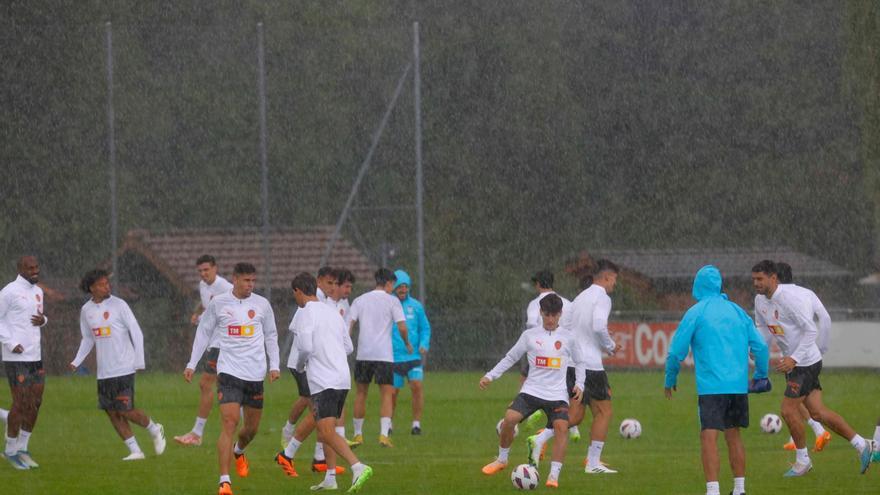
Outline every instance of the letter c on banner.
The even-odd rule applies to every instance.
[[[649,364],[651,360],[652,345],[651,340],[651,329],[646,323],[642,323],[637,326],[635,333],[635,355],[639,365],[645,366]],[[647,339],[647,345],[642,344],[645,339]]]

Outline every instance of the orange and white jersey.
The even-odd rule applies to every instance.
[[[524,354],[528,357],[529,373],[519,392],[550,401],[568,401],[570,392],[567,387],[567,367],[576,367],[576,382],[583,390],[585,377],[585,371],[581,363],[580,347],[573,332],[559,326],[556,330],[549,331],[542,326],[531,328],[522,333],[519,339],[502,360],[489,372],[485,376],[492,380],[499,378],[504,372],[516,364]]]
[[[2,344],[2,360],[7,362],[16,361],[34,362],[41,360],[41,334],[40,327],[32,325],[31,316],[44,312],[44,296],[43,291],[37,284],[32,284],[19,274],[16,279],[5,286],[0,293],[0,344]],[[11,352],[17,345],[21,345],[25,351],[18,354]]]
[[[822,355],[817,344],[819,329],[814,317],[813,301],[809,295],[799,290],[796,285],[780,284],[770,299],[760,295],[755,297],[755,324],[764,335],[773,337],[784,356],[793,358],[799,367],[809,366],[821,360]]]
[[[130,308],[124,300],[112,295],[100,303],[90,300],[83,305],[80,316],[80,327],[82,338],[77,354],[71,363],[75,366],[79,366],[95,346],[98,369],[96,378],[103,379],[128,375],[145,368],[143,333]]]
[[[269,370],[279,371],[279,350],[276,323],[271,305],[264,297],[254,294],[240,300],[230,291],[214,297],[205,310],[199,323],[190,359],[187,368],[195,369],[197,363],[215,336],[220,353],[217,365],[217,373],[225,373],[247,381],[263,381],[267,371],[267,354]]]

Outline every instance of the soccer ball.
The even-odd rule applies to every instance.
[[[762,418],[760,422],[760,426],[763,432],[770,434],[774,434],[780,432],[782,428],[782,422],[779,416],[772,414],[765,414]]]
[[[640,423],[637,419],[627,418],[622,421],[620,425],[619,430],[621,436],[627,439],[634,439],[639,437],[642,432],[642,428]]]
[[[515,488],[523,490],[532,490],[536,488],[539,482],[539,474],[537,470],[534,466],[527,464],[520,464],[511,472],[511,481]]]
[[[503,419],[504,418],[500,419],[496,425],[496,432],[500,437],[502,422],[503,424]],[[518,434],[518,425],[515,425],[514,430],[514,436],[515,438]]]

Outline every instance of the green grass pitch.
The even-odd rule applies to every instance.
[[[169,447],[160,458],[152,454],[152,443],[143,428],[135,431],[148,459],[131,463],[120,461],[128,452],[102,411],[97,410],[94,377],[49,377],[41,417],[31,441],[31,453],[42,466],[37,470],[17,472],[4,462],[0,466],[0,493],[23,494],[95,493],[100,494],[216,494],[217,464],[214,444],[219,430],[216,407],[208,423],[205,445],[195,448],[181,448],[170,439],[191,429],[197,401],[197,384],[186,385],[178,374],[144,374],[137,378],[137,404],[165,426]],[[360,493],[387,494],[514,494],[508,472],[488,478],[479,469],[498,452],[495,424],[517,391],[517,377],[511,372],[484,391],[477,389],[478,373],[429,372],[426,383],[427,402],[421,438],[409,435],[409,391],[403,391],[393,437],[395,448],[386,450],[378,445],[377,390],[371,390],[365,434],[367,443],[355,452],[375,469],[375,476]],[[558,493],[647,494],[702,494],[705,489],[699,458],[698,428],[693,374],[683,374],[677,396],[670,402],[663,398],[661,373],[610,371],[614,395],[615,420],[602,458],[621,473],[602,477],[583,474],[581,465],[588,442],[570,443]],[[752,427],[744,432],[748,460],[747,489],[748,493],[851,494],[880,494],[880,464],[874,464],[865,476],[859,475],[855,451],[843,438],[835,437],[824,452],[812,454],[814,470],[804,478],[782,479],[794,455],[780,449],[788,434],[764,435],[756,425],[763,413],[778,412],[782,386],[781,376],[775,375],[773,392],[751,398]],[[244,480],[232,475],[235,494],[309,493],[309,487],[322,479],[309,471],[313,438],[302,447],[296,458],[300,478],[286,478],[271,459],[280,446],[280,430],[296,391],[289,374],[266,388],[266,405],[260,432],[248,450],[252,474]],[[880,410],[880,375],[876,372],[839,372],[827,370],[822,375],[826,404],[840,412],[863,436],[871,437]],[[626,416],[640,419],[644,432],[637,440],[623,440],[616,432],[616,425]],[[520,432],[511,451],[511,466],[526,461],[525,432]],[[732,489],[732,479],[722,450],[722,494]],[[0,386],[0,405],[8,408],[10,391]],[[341,491],[350,484],[350,473],[339,477]],[[540,469],[543,478],[549,468],[545,461]]]

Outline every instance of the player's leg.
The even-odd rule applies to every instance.
[[[342,413],[348,391],[342,390],[327,389],[320,392],[313,397],[313,410],[315,415],[318,440],[325,444],[328,466],[324,481],[319,485],[312,487],[313,490],[326,489],[336,489],[335,477],[338,471],[335,466],[337,454],[345,459],[351,467],[353,475],[352,485],[349,491],[356,492],[371,478],[373,473],[372,468],[360,462],[351,449],[345,439],[336,433],[336,424]]]
[[[880,418],[878,418],[873,438],[873,447],[872,462],[880,462]]]
[[[822,400],[822,393],[821,389],[815,389],[804,399],[804,404],[814,420],[819,421],[826,425],[831,431],[847,439],[856,450],[859,456],[861,466],[860,472],[865,473],[870,464],[872,456],[872,445],[854,430],[845,420],[841,415],[825,406]]]
[[[567,420],[562,417],[562,411],[557,407],[549,410],[545,408],[545,414],[552,419],[552,428],[554,432],[554,440],[553,449],[551,457],[551,469],[545,484],[550,487],[558,487],[558,481],[565,455],[567,445],[569,424]]]
[[[366,401],[370,383],[372,380],[373,370],[369,362],[361,361],[355,361],[354,377],[356,384],[355,395],[355,399],[353,407],[353,428],[354,432],[353,445],[360,445],[363,441],[363,426],[365,418],[366,408]]]
[[[144,428],[149,432],[154,444],[154,450],[157,455],[161,455],[165,451],[166,443],[163,425],[153,421],[150,416],[140,409],[132,409],[121,413],[127,420],[127,421],[138,425]]]
[[[212,348],[206,352],[204,359],[204,368],[199,383],[200,396],[196,419],[190,432],[179,436],[175,436],[174,440],[181,445],[194,446],[200,446],[204,435],[204,429],[213,406],[213,400],[216,389],[217,381],[217,371],[216,367],[220,349]]]
[[[719,483],[720,459],[717,449],[717,441],[719,430],[708,428],[703,428],[700,435],[701,441],[701,460],[707,485],[707,495],[720,495]]]
[[[727,442],[730,468],[734,478],[734,488],[731,495],[744,495],[746,464],[746,457],[744,444],[741,437],[739,428],[729,428],[724,431],[726,444]]]
[[[389,436],[391,426],[392,410],[392,397],[394,389],[393,384],[393,365],[389,362],[375,362],[375,379],[380,391],[380,431],[379,444],[385,447],[393,447]]]
[[[812,469],[812,464],[806,447],[805,432],[805,425],[800,413],[800,407],[809,393],[814,382],[811,377],[810,367],[795,367],[792,371],[786,374],[786,387],[781,406],[781,414],[788,428],[796,449],[796,461],[783,476],[790,477],[804,475]]]
[[[409,371],[409,381],[412,394],[412,423],[411,434],[416,435],[421,434],[421,419],[424,406],[424,395],[423,376],[419,367]]]
[[[510,448],[513,442],[514,436],[514,429],[524,418],[534,413],[539,406],[534,397],[520,393],[509,406],[504,415],[500,429],[499,440],[498,455],[496,459],[482,468],[482,472],[487,475],[493,475],[505,469],[508,463]]]
[[[217,443],[218,461],[219,467],[221,491],[224,484],[231,484],[231,480],[229,475],[233,454],[233,447],[235,432],[240,419],[241,406],[239,402],[228,401],[227,394],[223,393],[222,379],[218,378],[219,387],[223,395],[219,406],[220,415],[221,419],[220,424],[220,434]]]
[[[800,412],[802,417],[805,422],[813,431],[816,437],[814,445],[814,450],[818,452],[823,450],[832,437],[830,432],[826,431],[821,422],[814,420],[811,416],[805,405],[801,404]]]

